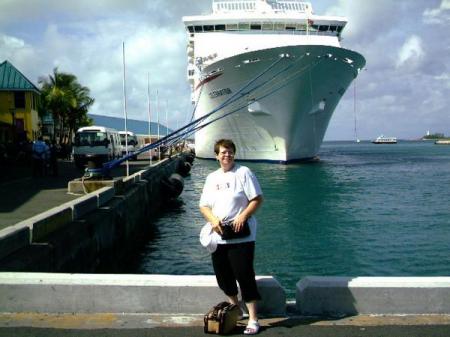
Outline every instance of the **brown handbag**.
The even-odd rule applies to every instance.
[[[227,334],[234,330],[236,326],[239,314],[239,309],[237,305],[226,302],[221,302],[212,308],[205,314],[204,319],[204,332],[212,334]]]

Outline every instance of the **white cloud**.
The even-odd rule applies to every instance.
[[[412,67],[418,67],[424,58],[425,54],[423,47],[422,41],[419,37],[414,35],[408,38],[401,48],[398,54],[398,60],[396,66],[401,67],[407,65],[411,68]]]
[[[28,71],[31,67],[28,60],[32,59],[36,52],[35,52],[34,48],[22,39],[12,36],[0,34],[0,62],[7,60],[11,62],[23,72]]]
[[[424,19],[424,22],[428,24],[433,24],[448,25],[450,22],[450,0],[442,0],[442,1],[439,7],[434,8],[430,9],[428,8],[424,11],[423,15]]]
[[[82,84],[89,87],[96,101],[90,113],[121,117],[123,112],[122,83],[122,41],[126,42],[128,117],[138,119],[147,119],[147,73],[150,73],[152,112],[156,110],[155,93],[158,88],[161,113],[165,113],[165,103],[169,102],[169,122],[174,126],[177,120],[185,121],[191,113],[190,92],[186,79],[186,38],[181,16],[210,12],[212,0],[181,1],[177,0],[85,0],[71,1],[49,0],[0,0],[0,62],[7,58],[31,80],[36,83],[39,76],[50,74],[56,65],[62,71],[75,74]],[[361,53],[367,59],[367,70],[360,74],[357,81],[358,119],[361,129],[361,139],[375,138],[379,133],[392,134],[404,138],[421,136],[425,128],[433,131],[435,126],[447,127],[446,133],[450,132],[450,117],[447,108],[450,104],[448,95],[450,66],[449,52],[450,40],[448,29],[430,24],[448,24],[450,0],[380,0],[374,1],[322,0],[313,2],[316,14],[345,16],[350,20],[343,34],[343,46]],[[349,89],[333,116],[327,134],[327,139],[350,139],[353,135],[353,92]]]
[[[390,23],[395,21],[397,15],[395,12],[396,5],[391,0],[363,1],[339,0],[337,3],[328,9],[325,14],[343,16],[347,17],[348,22],[344,32],[344,38],[360,38],[365,37],[372,40],[384,29],[386,25],[390,25]],[[386,8],[392,9],[386,12]]]

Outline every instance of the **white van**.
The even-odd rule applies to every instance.
[[[157,137],[155,136],[151,136],[142,134],[138,134],[137,136],[138,142],[138,149],[142,149],[142,148],[151,144],[157,141]],[[141,158],[144,159],[149,159],[151,155],[152,160],[153,159],[157,159],[158,157],[158,148],[153,148],[153,149],[141,153]]]
[[[133,132],[129,131],[119,131],[120,138],[121,142],[121,156],[125,156],[128,148],[128,153],[129,155],[137,151],[138,149],[138,139],[136,135]]]
[[[77,167],[82,168],[86,165],[88,161],[92,161],[98,167],[104,163],[119,157],[121,156],[121,150],[120,137],[117,130],[100,126],[81,127],[76,131],[73,147],[73,158]]]

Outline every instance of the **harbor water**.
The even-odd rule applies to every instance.
[[[257,275],[272,275],[280,281],[289,299],[295,298],[295,285],[302,277],[310,275],[343,276],[450,276],[450,146],[435,146],[432,142],[400,142],[394,145],[375,145],[368,142],[324,142],[319,155],[321,160],[315,163],[284,165],[261,163],[240,163],[251,168],[257,176],[263,189],[265,201],[257,216],[259,222],[256,250],[255,267]],[[185,189],[179,199],[170,204],[160,217],[153,220],[153,230],[146,245],[127,267],[127,272],[159,274],[213,274],[209,255],[198,241],[199,231],[205,222],[198,210],[198,203],[205,177],[219,166],[214,161],[196,160],[190,175],[185,181]]]

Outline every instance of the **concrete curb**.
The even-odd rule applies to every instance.
[[[127,275],[81,274],[27,273],[0,273],[0,307],[2,312],[75,313],[148,313],[171,314],[202,314],[209,308],[221,301],[225,300],[224,296],[217,286],[215,276],[209,275],[192,276],[160,275]],[[262,314],[279,316],[285,314],[286,300],[284,291],[276,280],[270,276],[257,276],[257,285],[263,299],[258,303],[259,310]]]
[[[298,312],[303,315],[337,316],[363,314],[450,314],[450,277],[327,277],[306,277],[297,283],[296,292],[296,303]]]

